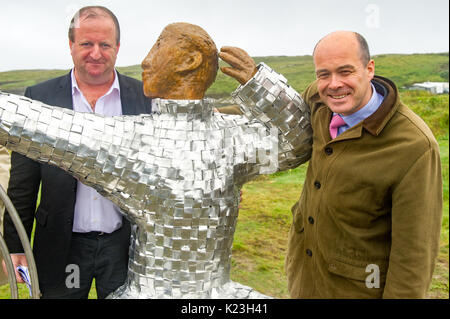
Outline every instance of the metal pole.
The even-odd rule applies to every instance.
[[[26,257],[28,264],[28,268],[31,280],[31,290],[33,299],[39,299],[40,297],[39,284],[38,279],[37,270],[31,247],[27,234],[18,214],[14,206],[1,185],[0,186],[0,199],[4,202],[5,206],[5,211],[9,211],[8,212],[11,218],[17,231],[23,247]],[[14,282],[16,281],[15,277],[15,273],[13,270],[14,278]],[[8,275],[11,273],[8,269]],[[9,258],[5,257],[5,261]],[[11,261],[10,257],[9,259],[10,263]],[[17,285],[17,283],[14,284]]]

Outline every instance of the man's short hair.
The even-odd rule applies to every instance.
[[[363,62],[363,65],[367,65],[367,64],[370,60],[370,56],[369,47],[367,42],[364,37],[360,34],[356,32],[354,32],[354,33],[359,44],[360,48],[361,61]]]
[[[75,14],[71,21],[68,34],[70,41],[74,42],[75,34],[75,29],[79,26],[79,21],[82,17],[91,18],[96,18],[102,15],[97,11],[101,11],[112,19],[115,26],[116,32],[116,44],[120,44],[120,26],[117,18],[114,13],[105,7],[101,6],[87,6],[78,10]]]
[[[353,32],[358,42],[360,49],[360,58],[363,65],[367,65],[367,64],[370,60],[370,55],[368,43],[362,35],[356,32]],[[318,41],[314,48],[313,52],[313,56],[314,56],[316,49],[319,44],[324,38],[322,38],[322,39]]]

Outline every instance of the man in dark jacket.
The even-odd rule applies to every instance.
[[[130,236],[130,224],[120,213],[118,208],[91,188],[82,184],[61,169],[45,164],[40,164],[17,153],[13,153],[11,172],[8,194],[17,210],[30,238],[35,218],[36,224],[33,249],[37,267],[42,298],[87,298],[93,280],[95,277],[98,298],[103,298],[123,284],[126,277]],[[82,112],[92,112],[109,116],[151,113],[151,100],[143,95],[142,83],[134,79],[119,74],[115,69],[115,64],[120,45],[120,28],[116,16],[106,8],[97,6],[81,8],[74,16],[69,31],[69,41],[74,67],[70,73],[64,76],[27,88],[25,95],[50,105],[55,105]],[[10,218],[5,218],[5,238],[12,255],[14,265],[28,265],[18,237]],[[35,206],[41,184],[41,199],[37,211]],[[21,278],[16,274],[18,281],[22,282]]]

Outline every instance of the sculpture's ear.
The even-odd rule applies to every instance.
[[[198,51],[185,51],[184,54],[183,58],[180,62],[176,67],[176,72],[179,73],[183,73],[191,71],[193,71],[199,67],[202,63],[203,59],[202,54]]]

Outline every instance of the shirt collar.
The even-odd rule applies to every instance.
[[[112,91],[113,93],[113,90],[116,90],[120,97],[120,87],[116,70],[114,70],[114,80],[109,90],[108,91],[104,96],[111,94]],[[78,86],[74,73],[74,69],[72,69],[71,72],[72,93],[73,96],[76,93],[74,92],[82,93]]]
[[[371,84],[372,90],[372,94],[371,98],[367,104],[359,110],[351,115],[345,116],[341,116],[345,122],[349,127],[353,127],[367,118],[375,112],[382,103],[384,98],[381,94],[379,94],[372,83]]]

